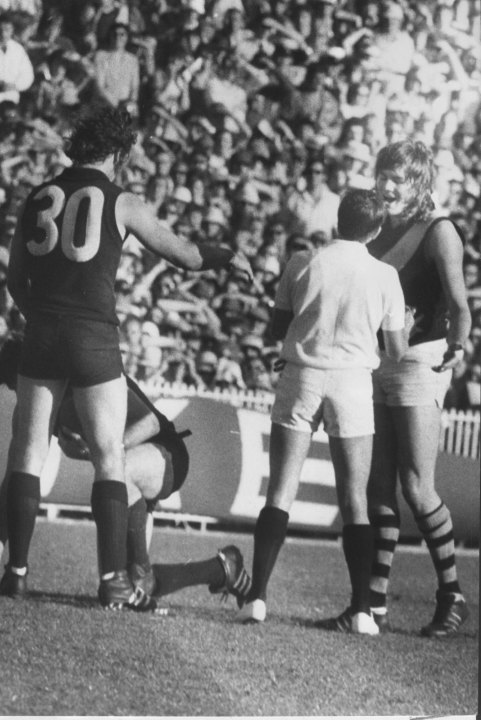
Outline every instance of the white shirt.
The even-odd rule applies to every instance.
[[[326,233],[330,239],[337,233],[337,215],[340,202],[340,197],[326,186],[322,191],[321,197],[317,200],[308,190],[292,195],[288,200],[288,207],[297,217],[302,224],[305,232],[309,235],[314,232],[322,231]]]
[[[294,254],[287,265],[279,283],[275,305],[277,309],[292,312],[294,316],[289,326],[281,354],[282,358],[297,365],[322,369],[367,368],[373,369],[379,366],[379,356],[377,336],[378,329],[392,331],[404,329],[405,303],[397,271],[391,266],[372,257],[365,246],[355,241],[335,240],[334,242],[313,252],[299,252]]]
[[[21,44],[11,38],[7,42],[5,52],[0,47],[0,83],[4,83],[15,86],[11,89],[0,91],[0,102],[7,101],[18,103],[20,99],[20,93],[28,89],[32,84],[34,80],[34,73],[32,64],[27,53]]]
[[[116,107],[122,102],[127,101],[137,102],[139,90],[139,65],[138,58],[132,53],[125,51],[106,51],[100,50],[95,53],[94,62],[97,83],[106,96],[109,101]]]

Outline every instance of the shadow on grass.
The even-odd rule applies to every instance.
[[[96,597],[88,595],[73,595],[65,593],[37,591],[29,591],[28,598],[40,603],[51,603],[76,607],[87,608],[101,608]]]
[[[269,614],[269,618],[282,624],[297,626],[310,629],[315,629],[319,631],[337,634],[347,634],[352,635],[352,633],[343,633],[327,626],[331,618],[309,618],[291,615],[292,616],[284,616],[273,614]],[[412,630],[393,625],[389,625],[386,629],[381,632],[376,638],[393,635],[418,638],[428,642],[449,642],[458,639],[476,639],[478,635],[476,631],[470,631],[462,629],[455,635],[445,639],[423,637],[418,630]],[[367,636],[362,636],[363,640]]]
[[[173,603],[169,601],[168,596],[156,598],[159,608],[167,610],[165,617],[174,617],[178,615],[215,622],[221,622],[225,624],[226,620],[235,619],[236,608],[223,605],[219,607],[192,606],[187,604]],[[14,602],[23,602],[33,601],[37,603],[55,604],[81,608],[96,609],[104,611],[95,595],[71,594],[59,592],[51,592],[36,590],[29,590],[27,597]],[[149,611],[144,613],[133,608],[132,612],[136,612],[140,615],[149,615]],[[153,611],[151,615],[157,615]]]

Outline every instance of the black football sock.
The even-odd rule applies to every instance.
[[[175,564],[153,564],[152,567],[156,583],[153,594],[157,596],[167,595],[183,588],[198,585],[212,585],[215,587],[222,587],[225,580],[225,573],[217,557],[202,561],[190,562]]]
[[[128,509],[127,542],[127,565],[134,563],[146,568],[150,566],[147,544],[146,534],[147,512],[145,498],[141,498],[133,504]]]
[[[0,488],[0,559],[4,547],[8,540],[8,532],[7,493],[9,475],[6,475]]]
[[[430,553],[438,579],[439,590],[444,593],[452,593],[461,594],[457,575],[455,555],[455,546],[451,513],[442,501],[438,508],[425,515],[415,518],[419,529],[423,535]]]
[[[374,535],[374,546],[373,563],[371,571],[370,590],[370,602],[371,608],[386,608],[387,604],[387,596],[390,574],[396,548],[400,533],[400,517],[398,511],[393,513],[375,514],[370,515],[370,520]]]
[[[18,568],[24,568],[27,564],[29,548],[34,529],[40,501],[40,477],[22,472],[12,471],[8,480],[7,497],[7,513],[9,548],[9,565]]]
[[[247,602],[257,598],[264,600],[266,599],[268,583],[286,536],[289,518],[288,513],[275,507],[265,506],[260,513],[256,525],[254,535],[254,548],[252,586],[248,596]]]
[[[351,609],[354,613],[361,612],[370,613],[370,595],[369,584],[372,564],[373,548],[373,531],[370,524],[346,524],[343,529],[343,548],[351,582],[352,590]]]
[[[93,483],[91,499],[92,512],[97,528],[97,538],[100,574],[102,575],[126,569],[127,561],[127,539],[128,507],[127,490],[125,484],[119,481],[111,480],[100,480]]]

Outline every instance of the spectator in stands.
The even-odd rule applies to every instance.
[[[14,23],[12,14],[8,11],[0,12],[0,103],[7,101],[19,104],[21,94],[30,88],[34,80],[34,72],[32,64],[26,51],[20,43],[13,39],[14,31]]]
[[[315,231],[324,230],[327,234],[331,239],[336,231],[337,215],[340,199],[338,195],[330,190],[327,184],[326,170],[322,161],[319,156],[314,155],[309,161],[305,170],[306,188],[301,191],[294,191],[287,201],[288,208],[294,215],[303,231],[308,235]]]
[[[415,53],[414,41],[404,29],[405,15],[403,7],[400,3],[391,0],[380,4],[379,27],[374,30],[374,44],[379,52],[377,60],[380,69],[380,76],[386,85],[386,92],[388,96],[402,91],[406,76],[413,64]]]
[[[264,309],[272,300],[284,259],[285,232],[275,239],[271,230],[298,233],[292,247],[318,244],[332,237],[332,229],[314,226],[315,235],[288,207],[309,195],[305,170],[307,158],[321,160],[328,190],[340,196],[347,187],[372,183],[372,162],[360,164],[366,149],[357,144],[358,157],[353,157],[351,142],[367,144],[371,158],[389,141],[412,135],[441,151],[453,152],[455,167],[441,169],[436,185],[444,209],[462,227],[467,239],[467,258],[479,233],[480,129],[478,120],[480,105],[479,13],[473,5],[468,13],[460,2],[447,9],[429,2],[356,3],[346,0],[324,0],[314,3],[225,0],[207,3],[193,0],[181,12],[179,3],[102,0],[58,3],[24,0],[20,3],[0,2],[0,8],[27,9],[26,15],[12,14],[17,39],[27,52],[36,75],[27,91],[16,91],[15,102],[0,103],[0,227],[3,245],[9,247],[15,217],[33,176],[39,181],[62,168],[61,138],[68,129],[72,110],[90,101],[98,78],[95,53],[112,51],[110,32],[117,23],[130,34],[118,42],[138,62],[139,154],[127,176],[119,179],[150,202],[166,223],[202,243],[207,230],[204,220],[213,207],[222,210],[224,224],[216,242],[239,242],[255,255],[257,289],[225,300],[226,280],[221,278],[215,297],[206,300],[239,352],[239,339],[261,321],[246,316],[246,297],[253,297]],[[144,317],[160,312],[154,296],[134,292],[150,269],[150,259],[143,252],[140,267],[118,293],[123,317],[131,311]],[[194,198],[182,218],[171,196],[178,185],[189,190]],[[168,298],[177,297],[177,288],[185,279],[162,271],[157,283],[166,285]],[[474,316],[477,311],[479,280],[473,279],[469,303]],[[475,322],[472,345],[467,345],[466,366],[474,361]],[[212,343],[198,326],[201,350]],[[179,325],[164,331],[182,337],[187,331]],[[19,317],[10,307],[6,316],[10,324],[18,323]],[[259,329],[264,344],[270,342],[266,330]],[[155,171],[147,168],[145,156],[155,164]],[[0,82],[4,59],[0,49]],[[329,212],[322,219],[329,226]]]
[[[139,78],[139,63],[137,57],[126,50],[129,38],[129,30],[126,24],[115,22],[109,32],[111,44],[109,49],[100,49],[95,53],[94,64],[96,82],[98,90],[102,98],[113,106],[118,107],[121,103],[134,115],[138,115]]]

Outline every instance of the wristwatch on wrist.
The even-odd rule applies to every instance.
[[[460,343],[453,343],[448,346],[448,350],[454,353],[458,351],[464,351],[464,346]]]

